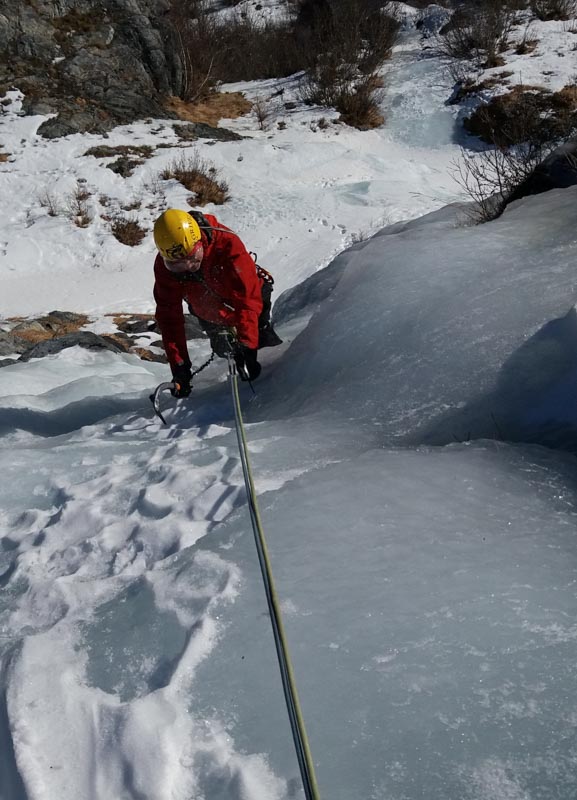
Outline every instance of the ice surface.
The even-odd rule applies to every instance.
[[[573,457],[560,457],[544,449],[500,444],[474,444],[410,451],[372,450],[293,480],[282,493],[263,497],[262,509],[312,747],[316,758],[322,797],[353,797],[500,800],[522,798],[572,797],[577,787],[574,743],[577,627],[574,588],[577,553],[574,497],[577,472]],[[194,709],[228,714],[233,724],[250,719],[237,743],[251,750],[270,749],[272,763],[285,772],[291,763],[282,723],[282,712],[262,594],[248,532],[226,553],[241,565],[247,584],[237,602],[223,613],[231,631],[213,658],[198,670],[204,686],[201,702],[195,698]],[[218,534],[219,544],[240,524],[235,517]],[[255,696],[268,713],[255,710]]]
[[[455,208],[451,228],[446,211],[430,214],[415,226],[394,226],[351,250],[343,273],[343,255],[333,265],[341,277],[275,373],[263,380],[268,390],[260,400],[264,416],[331,412],[376,426],[383,441],[442,444],[482,437],[547,441],[549,436],[570,446],[577,418],[571,392],[577,375],[574,248],[576,239],[571,220],[577,192],[573,189],[552,191],[543,198],[529,198],[512,205],[499,220],[479,227],[462,226],[462,209]],[[298,299],[305,309],[316,292],[315,276],[309,280],[308,292]],[[318,279],[326,285],[331,282],[324,272]]]

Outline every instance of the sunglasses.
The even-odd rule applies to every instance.
[[[174,273],[195,272],[200,268],[204,253],[204,249],[201,240],[194,245],[192,250],[184,257],[177,259],[171,259],[163,258],[165,266],[169,271]]]

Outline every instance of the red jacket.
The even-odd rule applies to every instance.
[[[200,280],[183,281],[166,269],[161,256],[157,256],[154,266],[155,278],[154,295],[156,302],[156,319],[161,330],[165,352],[172,368],[181,363],[190,363],[186,342],[184,326],[183,300],[189,304],[193,313],[203,320],[229,327],[235,327],[240,342],[253,349],[258,348],[258,319],[263,306],[261,292],[263,281],[258,277],[255,263],[238,236],[223,225],[213,215],[206,215],[207,223],[220,230],[213,230],[210,245],[203,231],[204,256],[199,273]]]

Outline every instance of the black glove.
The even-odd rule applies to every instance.
[[[239,346],[236,339],[236,334],[229,330],[222,328],[213,332],[210,336],[210,340],[212,348],[216,355],[222,358],[225,358]]]
[[[190,365],[186,364],[177,365],[173,370],[173,380],[175,384],[175,388],[171,390],[172,396],[178,398],[186,398],[191,394],[192,386],[191,382],[192,376]]]
[[[257,350],[249,348],[241,344],[237,344],[235,349],[234,358],[240,378],[244,381],[248,380],[253,381],[257,379],[261,371],[261,366],[257,360]]]

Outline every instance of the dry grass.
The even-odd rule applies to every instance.
[[[204,123],[216,127],[222,119],[234,119],[249,113],[253,107],[241,92],[232,93],[214,93],[205,100],[197,103],[187,103],[176,97],[169,98],[166,104],[167,110],[174,112],[182,120],[195,123]]]
[[[131,343],[129,339],[125,336],[121,334],[112,333],[100,334],[103,339],[112,343],[119,347],[120,350],[127,353],[131,351]]]
[[[577,110],[577,85],[573,84],[574,85],[568,85],[556,93],[557,101],[563,106],[572,110]]]
[[[32,329],[25,331],[17,331],[14,335],[32,345],[39,343],[39,342],[49,340],[55,337],[55,334],[48,331],[43,331]]]
[[[0,163],[4,163],[7,162],[11,154],[9,153],[4,152],[0,152]]]
[[[205,205],[211,203],[218,205],[222,204],[229,199],[228,185],[225,181],[219,180],[217,168],[208,161],[201,158],[196,150],[190,155],[182,153],[171,162],[161,174],[161,178],[165,180],[174,179],[178,180],[193,196],[186,201],[193,207]]]
[[[367,75],[355,82],[345,81],[325,84],[321,87],[312,83],[305,90],[305,99],[310,102],[327,107],[332,107],[340,112],[340,121],[359,130],[368,130],[381,126],[385,121],[380,109],[383,98],[384,91],[380,86],[379,76]]]
[[[541,87],[533,86],[515,86],[509,93],[495,97],[487,104],[476,109],[471,116],[464,120],[464,126],[472,134],[480,137],[483,141],[501,147],[507,147],[528,142],[537,145],[553,144],[569,137],[577,124],[577,85],[568,85],[558,92],[553,93]]]
[[[515,47],[515,53],[519,55],[523,55],[528,54],[534,52],[537,47],[539,40],[535,38],[524,39]]]
[[[361,130],[367,130],[379,127],[384,124],[384,117],[381,112],[379,105],[381,98],[375,96],[374,92],[366,91],[358,86],[354,91],[342,93],[336,106],[337,110],[341,111],[341,120],[346,124]]]
[[[79,331],[90,321],[87,315],[81,315],[79,319],[74,322],[58,321],[56,326],[52,329],[46,328],[41,330],[34,328],[14,332],[14,335],[32,345],[71,333],[75,333]],[[28,319],[16,317],[18,318],[8,318],[12,322],[34,322]],[[37,321],[44,325],[50,324],[50,316],[38,319]]]
[[[141,227],[136,219],[119,214],[110,220],[110,229],[115,238],[121,243],[127,246],[135,246],[141,243],[147,233],[145,229]]]
[[[165,355],[152,353],[151,351],[141,347],[131,347],[130,350],[131,353],[136,355],[142,360],[150,362],[163,363],[167,363],[167,359]]]

